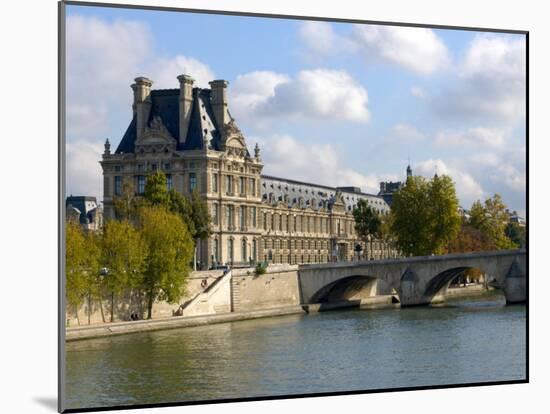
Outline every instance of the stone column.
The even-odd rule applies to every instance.
[[[507,273],[505,279],[503,288],[507,304],[522,303],[526,302],[527,297],[526,286],[526,279],[525,274],[520,267],[518,260],[515,258]]]

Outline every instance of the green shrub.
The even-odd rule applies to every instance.
[[[266,273],[268,265],[267,262],[261,262],[257,264],[255,270],[255,274],[258,276]]]

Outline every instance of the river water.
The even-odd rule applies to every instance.
[[[502,295],[488,294],[477,298],[450,301],[441,306],[378,310],[344,310],[305,315],[295,315],[190,328],[126,335],[67,343],[66,364],[66,384],[67,408],[75,408],[251,397],[463,383],[517,380],[526,379],[526,306],[506,306]]]

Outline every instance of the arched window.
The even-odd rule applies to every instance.
[[[255,238],[252,243],[252,258],[255,262],[257,259],[257,241]]]

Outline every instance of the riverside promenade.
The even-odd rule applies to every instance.
[[[305,310],[300,306],[289,306],[285,307],[218,314],[186,317],[182,316],[145,320],[108,323],[71,327],[66,327],[66,341],[71,341],[103,337],[115,335],[182,328],[245,320],[288,315],[305,313]]]

